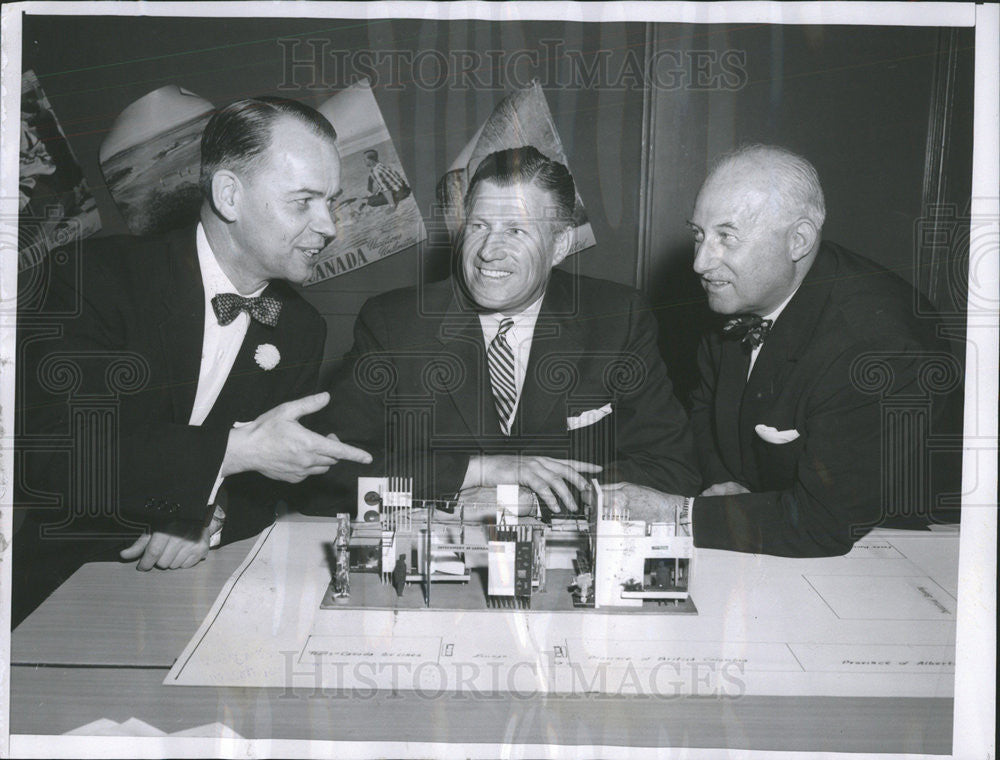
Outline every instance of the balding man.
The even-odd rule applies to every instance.
[[[700,383],[693,397],[692,420],[705,488],[698,498],[686,499],[626,486],[616,495],[633,503],[633,511],[673,512],[692,531],[696,546],[789,556],[831,556],[846,553],[865,532],[893,517],[928,515],[927,491],[912,487],[901,502],[889,459],[902,463],[912,456],[927,428],[893,429],[882,420],[886,399],[917,405],[926,397],[920,372],[930,362],[940,361],[946,348],[934,337],[934,321],[915,318],[914,291],[905,281],[870,261],[820,238],[825,216],[824,196],[815,170],[807,160],[780,147],[753,145],[719,159],[702,186],[689,225],[695,237],[695,268],[713,311],[726,318],[723,326],[704,337],[698,356]]]

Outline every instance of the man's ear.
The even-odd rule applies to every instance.
[[[232,171],[221,169],[214,173],[211,184],[212,194],[212,204],[217,213],[227,222],[234,222],[238,216],[238,208],[242,190],[242,186],[238,177]]]
[[[814,223],[806,218],[800,218],[789,228],[789,252],[793,262],[798,262],[810,254],[814,249],[818,239],[819,233]]]
[[[553,267],[562,262],[569,254],[572,249],[575,238],[575,231],[572,226],[568,225],[557,229],[554,239]]]

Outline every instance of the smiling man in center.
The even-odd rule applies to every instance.
[[[329,474],[345,500],[352,499],[357,475],[410,476],[417,498],[443,498],[470,489],[517,483],[531,489],[550,512],[576,511],[587,478],[671,485],[678,493],[695,493],[699,483],[689,426],[658,353],[655,321],[638,292],[623,285],[555,270],[573,249],[574,182],[566,167],[529,146],[492,153],[481,161],[468,187],[456,276],[444,281],[393,291],[368,300],[356,321],[354,346],[334,379],[329,412],[341,439],[373,453],[371,467],[350,466]]]

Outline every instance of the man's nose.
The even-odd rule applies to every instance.
[[[506,254],[502,240],[501,233],[496,231],[490,231],[486,236],[478,253],[479,258],[485,261],[493,261],[503,258]]]
[[[714,246],[710,244],[706,239],[695,245],[695,256],[693,264],[694,271],[699,275],[703,275],[715,268],[717,261],[717,252]]]
[[[334,211],[326,204],[316,204],[318,209],[313,219],[312,226],[313,231],[323,235],[328,243],[336,237],[336,224],[334,220]]]

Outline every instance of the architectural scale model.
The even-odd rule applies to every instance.
[[[409,584],[420,584],[424,606],[432,607],[432,591],[436,584],[468,584],[474,573],[486,569],[482,584],[487,608],[531,609],[532,596],[544,591],[568,595],[576,608],[642,607],[645,601],[694,611],[689,595],[693,541],[673,524],[630,519],[628,509],[606,507],[597,481],[590,484],[589,504],[581,517],[554,517],[550,524],[542,521],[537,507],[534,514],[518,516],[518,485],[497,486],[495,502],[473,503],[456,500],[414,500],[409,479],[359,477],[357,517],[352,523],[348,514],[338,515],[339,522],[331,553],[332,582],[326,598],[336,603],[350,603],[351,573],[377,573],[383,586],[391,586],[400,598]],[[574,553],[572,581],[567,588],[545,589],[553,548]]]

